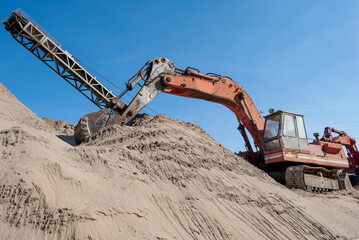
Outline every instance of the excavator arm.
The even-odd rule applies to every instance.
[[[326,127],[324,130],[324,135],[322,139],[326,141],[328,141],[341,144],[342,145],[346,148],[348,157],[349,164],[349,168],[346,172],[355,172],[353,173],[359,172],[359,151],[357,146],[356,145],[356,140],[348,135],[343,131],[338,130],[334,128]],[[333,137],[332,133],[334,133],[339,134],[335,137]]]
[[[202,74],[189,69],[182,72],[182,74],[174,75],[169,74],[164,76],[162,81],[166,87],[163,92],[174,95],[205,100],[221,104],[230,109],[236,116],[241,126],[243,125],[251,135],[256,145],[263,154],[263,147],[262,138],[264,126],[264,122],[252,100],[243,88],[243,87],[229,78],[220,75],[212,76]],[[251,148],[247,136],[242,136],[245,138],[247,149],[251,151]],[[241,134],[245,134],[244,130]]]
[[[140,71],[134,80],[126,83],[127,89],[119,96],[121,97],[128,91],[134,89],[135,85],[140,83],[144,79],[144,84],[138,93],[123,113],[116,115],[117,123],[127,124],[151,101],[160,93],[162,92],[174,95],[205,100],[221,104],[230,109],[236,116],[240,124],[239,129],[243,136],[246,143],[248,158],[252,160],[258,159],[258,154],[254,152],[244,129],[245,127],[253,138],[256,147],[258,147],[262,156],[264,152],[263,148],[262,137],[264,126],[264,122],[252,100],[242,86],[227,77],[215,74],[209,75],[202,74],[190,68],[183,70],[176,68],[174,63],[163,57],[148,62],[148,67],[142,71]]]

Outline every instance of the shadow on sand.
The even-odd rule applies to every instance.
[[[76,144],[73,136],[63,135],[57,135],[58,138],[69,144],[73,146],[76,146]]]

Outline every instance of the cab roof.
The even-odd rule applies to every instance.
[[[278,110],[274,112],[263,117],[266,119],[272,116],[277,115],[283,113],[289,114],[292,115],[301,116],[303,117],[304,115],[291,112],[279,110]]]

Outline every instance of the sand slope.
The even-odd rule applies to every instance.
[[[204,131],[195,125],[170,119],[162,115],[138,119],[133,126],[115,126],[104,129],[83,145],[74,147],[71,135],[73,127],[67,123],[40,119],[15,98],[5,87],[0,84],[0,236],[4,239],[51,239],[332,239],[359,238],[359,190],[316,195],[297,190],[289,190],[274,181],[266,174],[235,155],[215,141]]]

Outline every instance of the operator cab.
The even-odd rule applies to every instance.
[[[269,115],[265,116],[265,126],[263,136],[264,151],[269,152],[280,149],[287,149],[306,152],[309,152],[308,144],[308,140],[307,136],[304,122],[303,115],[287,112],[279,110]]]

